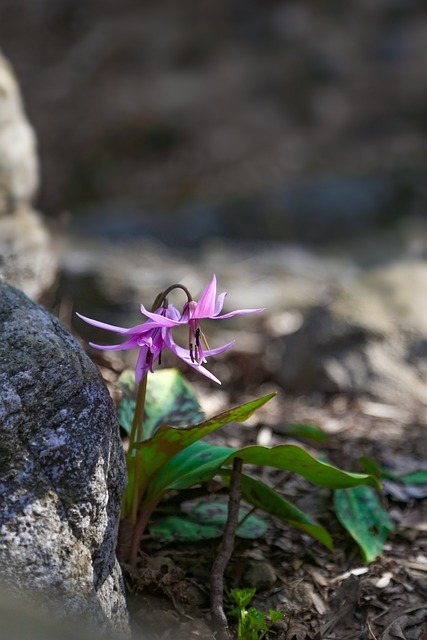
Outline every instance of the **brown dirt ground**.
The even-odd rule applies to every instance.
[[[427,518],[427,487],[405,487],[392,482],[385,483],[380,499],[396,527],[384,546],[384,553],[369,565],[365,565],[356,544],[341,526],[334,515],[330,490],[317,488],[298,476],[271,469],[255,470],[266,483],[279,485],[285,496],[312,515],[331,532],[335,547],[332,553],[307,535],[273,520],[265,538],[253,541],[237,539],[233,556],[226,572],[224,607],[227,612],[233,605],[228,593],[231,588],[258,587],[252,604],[262,612],[275,608],[285,614],[284,620],[274,626],[266,638],[278,640],[353,640],[427,640]],[[216,443],[242,446],[259,442],[272,445],[292,441],[280,434],[285,423],[306,422],[316,423],[329,435],[327,442],[320,444],[299,441],[301,445],[316,455],[326,455],[331,462],[349,471],[361,471],[358,461],[361,456],[370,456],[380,465],[398,473],[419,469],[427,458],[426,409],[419,406],[398,407],[340,395],[326,397],[316,393],[298,396],[287,396],[277,387],[278,395],[247,423],[226,427],[215,435]],[[194,543],[163,543],[151,536],[148,530],[142,541],[137,574],[132,577],[125,572],[131,618],[136,637],[154,640],[201,638],[215,638],[210,626],[209,580],[213,561],[218,549],[219,540]],[[258,372],[251,385],[241,369],[234,374],[224,390],[212,392],[204,381],[192,380],[208,414],[259,396],[274,388],[272,381]],[[110,381],[115,378],[97,355],[99,365]],[[232,635],[236,637],[235,629],[231,623]]]

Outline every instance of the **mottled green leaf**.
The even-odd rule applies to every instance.
[[[165,465],[175,456],[191,445],[210,433],[233,421],[241,422],[247,419],[261,406],[271,399],[275,394],[273,393],[222,413],[210,419],[189,427],[177,428],[166,425],[160,426],[152,438],[136,444],[135,447],[141,451],[144,462],[144,474],[146,481],[151,481],[148,489],[146,501],[153,502],[162,496],[165,492],[162,487],[162,481],[160,481],[160,491],[152,491],[152,485],[158,482],[158,478],[161,474]],[[176,474],[179,470],[172,469],[172,474]]]
[[[149,375],[147,379],[147,388],[145,404],[144,423],[143,427],[146,438],[152,437],[159,427],[166,424],[175,427],[181,427],[195,424],[201,422],[205,417],[192,387],[177,369],[163,369],[155,371],[155,375]],[[135,383],[133,370],[128,369],[121,374],[117,383],[122,392],[122,397],[118,404],[117,410],[120,424],[130,435],[132,427],[133,416],[135,411],[138,388]]]
[[[226,502],[206,501],[200,503],[187,514],[168,517],[150,527],[150,532],[168,541],[196,541],[221,537],[223,533],[228,514],[228,506]],[[236,532],[239,537],[247,539],[255,539],[264,535],[268,527],[268,521],[259,517],[250,514]],[[242,505],[239,512],[239,519],[243,519],[249,510]]]
[[[342,489],[334,492],[334,502],[336,514],[340,522],[358,544],[366,563],[372,562],[382,551],[385,540],[393,529],[393,525],[374,491],[369,487],[360,486],[348,489]]]
[[[307,533],[324,544],[328,549],[333,550],[333,545],[332,540],[329,534],[325,528],[316,523],[313,519],[284,498],[276,491],[258,480],[244,474],[242,474],[242,497],[248,502],[258,508],[278,518],[284,522],[299,529]],[[231,471],[227,470],[221,470],[221,476],[225,484],[229,485]]]

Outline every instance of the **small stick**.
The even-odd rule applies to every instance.
[[[373,631],[372,630],[370,623],[370,621],[367,621],[367,624],[368,630],[370,634],[373,639],[373,640],[377,640],[377,639]]]
[[[210,583],[211,591],[211,613],[214,625],[218,634],[218,640],[229,640],[230,636],[229,632],[227,619],[224,612],[223,606],[224,572],[233,552],[235,536],[238,525],[239,510],[241,495],[241,482],[242,458],[234,458],[232,475],[230,482],[230,490],[227,521],[225,527],[222,541],[220,545],[218,553],[213,564]]]

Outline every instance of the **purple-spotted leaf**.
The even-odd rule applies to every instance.
[[[232,421],[242,422],[249,418],[255,411],[276,394],[272,393],[250,402],[222,413],[210,419],[188,427],[178,428],[167,425],[160,426],[152,438],[135,444],[135,448],[141,451],[144,467],[144,483],[150,482],[145,502],[155,502],[166,492],[162,490],[153,499],[151,485],[157,478],[162,469],[171,459],[197,441]],[[234,451],[227,448],[227,452]]]
[[[384,543],[390,533],[393,529],[393,525],[374,491],[369,487],[360,486],[348,489],[342,489],[334,492],[334,504],[337,518],[358,544],[365,562],[370,563],[382,552]]]
[[[223,533],[228,514],[228,506],[226,502],[212,501],[206,500],[198,504],[185,514],[170,516],[150,526],[150,532],[168,541],[196,541],[221,537]],[[239,520],[244,520],[237,530],[235,535],[247,539],[255,539],[264,535],[268,527],[268,520],[252,515],[245,518],[248,512],[248,507],[241,506],[239,512]]]
[[[267,513],[276,517],[284,522],[301,530],[307,533],[324,544],[328,549],[333,550],[333,545],[332,540],[329,534],[325,528],[318,524],[309,516],[284,498],[276,491],[258,480],[244,474],[242,474],[242,496],[244,500]],[[231,474],[231,470],[221,470],[221,478],[228,487]]]
[[[205,417],[192,387],[177,369],[170,368],[156,371],[155,375],[148,376],[144,418],[144,433],[148,438],[153,436],[159,427],[166,424],[175,427],[181,427],[195,424],[201,422]],[[122,392],[122,396],[118,404],[117,410],[120,424],[130,436],[135,409],[138,387],[135,383],[134,371],[128,368],[119,376],[118,385]]]

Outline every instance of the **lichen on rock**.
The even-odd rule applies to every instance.
[[[75,340],[54,317],[15,288],[0,282],[0,469],[0,581],[13,591],[34,594],[48,611],[54,601],[65,613],[82,615],[99,629],[128,633],[128,621],[121,572],[115,554],[121,502],[126,480],[125,463],[114,406],[98,371]]]

